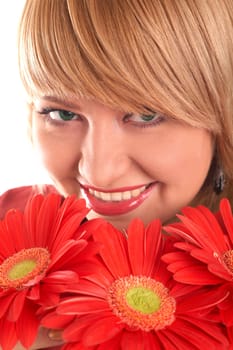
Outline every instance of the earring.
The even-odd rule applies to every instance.
[[[216,171],[215,174],[213,188],[215,193],[218,195],[222,192],[223,192],[225,183],[226,182],[224,173],[222,167],[218,166]]]

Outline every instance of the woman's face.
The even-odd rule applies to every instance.
[[[206,177],[213,156],[213,141],[211,135],[205,130],[195,128],[152,112],[145,115],[129,114],[109,108],[94,100],[82,99],[72,99],[63,101],[55,97],[45,97],[35,101],[32,114],[31,131],[34,146],[42,160],[57,188],[64,195],[75,194],[79,197],[85,197],[91,209],[90,217],[103,217],[119,228],[126,227],[130,220],[135,217],[141,218],[145,224],[158,217],[164,222],[170,219],[184,206],[190,203],[200,189]]]

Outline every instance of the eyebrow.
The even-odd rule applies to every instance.
[[[44,100],[52,102],[63,105],[64,106],[67,108],[74,109],[81,109],[79,105],[66,100],[66,99],[54,96],[44,96],[40,99],[43,100]]]

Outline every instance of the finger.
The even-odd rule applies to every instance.
[[[58,330],[50,330],[49,329],[48,334],[49,339],[58,341],[62,341],[62,332]]]

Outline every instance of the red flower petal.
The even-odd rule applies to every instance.
[[[20,212],[16,210],[11,210],[7,212],[4,222],[5,226],[4,230],[5,242],[10,247],[10,254],[6,256],[11,255],[20,250],[24,248],[28,248],[29,246],[28,238],[26,234],[24,226],[23,218],[23,214]],[[14,237],[13,243],[12,240],[12,233]],[[25,232],[24,236],[21,231]],[[5,237],[7,233],[8,237]]]
[[[79,318],[76,317],[73,322],[66,327],[63,332],[63,339],[68,342],[80,342],[77,340],[82,338],[83,332],[89,325],[93,323],[97,320],[99,320],[99,315],[93,314],[89,314]],[[60,317],[65,315],[59,315],[59,319]],[[110,314],[109,318],[112,315]]]
[[[220,212],[225,226],[228,234],[230,238],[232,246],[233,244],[233,217],[231,208],[230,203],[226,198],[223,198],[220,203]]]
[[[146,246],[146,243],[144,239],[145,234],[144,230],[144,226],[142,221],[138,219],[134,219],[129,225],[128,230],[127,228],[128,244],[128,248],[129,256],[132,272],[134,274],[138,275],[142,274],[142,272],[144,264]],[[134,239],[136,235],[137,239]]]
[[[6,220],[4,221],[0,221],[0,234],[1,240],[0,259],[0,263],[1,263],[9,256],[14,254],[17,250],[15,246],[14,240],[11,240],[13,236],[18,243],[19,239],[20,236],[23,242],[21,231],[22,229],[22,223],[20,219],[21,216],[22,218],[22,214],[14,210],[10,210],[6,215]],[[16,224],[12,225],[10,223],[12,217],[16,220]],[[10,226],[14,226],[12,232]]]
[[[214,275],[207,270],[204,265],[198,265],[198,264],[195,266],[189,266],[178,271],[173,276],[175,280],[184,283],[190,284],[201,285],[200,286],[208,284],[215,284],[219,283],[219,278]]]
[[[163,247],[162,248],[161,241],[162,237],[161,230],[161,224],[160,220],[153,220],[147,227],[145,231],[145,243],[144,247],[145,251],[144,252],[145,256],[143,269],[142,274],[147,276],[151,276],[155,266],[154,261],[159,259],[161,255]]]
[[[50,312],[42,318],[40,324],[45,327],[47,328],[56,329],[64,329],[70,322],[74,320],[75,317],[71,315],[59,315],[59,318],[55,311],[51,312]]]
[[[50,237],[49,245],[53,249],[60,249],[60,245],[62,241],[71,239],[72,238],[80,239],[80,237],[75,236],[80,227],[81,222],[82,222],[89,211],[86,206],[84,200],[82,199],[77,200],[75,195],[73,195],[68,197],[63,201],[62,205],[58,210],[57,216],[54,225],[54,231],[55,235]]]
[[[24,306],[24,302],[27,294],[27,290],[24,290],[14,294],[15,296],[10,306],[9,307],[7,316],[8,320],[13,322],[17,321],[22,311]]]
[[[90,296],[95,296],[101,299],[104,299],[106,296],[106,290],[100,283],[100,285],[93,282],[94,281],[89,281],[84,279],[82,280],[80,280],[79,283],[74,285],[75,286],[69,287],[69,291],[71,292],[83,294]]]
[[[37,301],[37,302],[39,305],[43,305],[45,307],[51,307],[55,305],[57,305],[60,300],[60,294],[64,292],[66,290],[65,285],[44,284],[43,284],[42,284],[40,288],[40,297]]]
[[[39,300],[40,298],[40,285],[38,284],[36,285],[34,285],[33,288],[31,288],[28,292],[27,298],[31,300]]]
[[[121,334],[119,334],[119,336],[117,335],[113,338],[106,342],[99,345],[97,349],[100,350],[119,350],[121,345],[121,341],[120,343],[121,338]],[[85,350],[87,350],[86,348],[85,346]],[[87,348],[90,349],[90,347]],[[96,347],[93,348],[96,349]]]
[[[37,195],[31,199],[33,200],[28,202],[24,212],[25,220],[27,224],[27,231],[28,235],[31,235],[31,245],[36,244],[36,246],[46,247],[48,242],[47,232],[50,232],[50,239],[54,234],[53,226],[54,224],[54,219],[56,218],[57,212],[61,204],[62,197],[52,193],[47,196]]]
[[[85,296],[85,297],[79,296],[81,297],[71,297],[68,299],[64,301],[58,306],[57,311],[60,314],[65,314],[72,315],[76,314],[79,315],[88,313],[92,313],[108,311],[109,307],[108,303],[104,300],[96,297],[94,298]]]
[[[102,226],[95,232],[93,234],[95,241],[102,243],[101,252],[101,256],[107,266],[115,278],[116,277],[130,274],[129,262],[126,250],[126,242],[124,237],[121,232],[120,232],[111,225],[109,224],[104,225],[106,226]],[[117,250],[117,255],[116,253]]]
[[[179,337],[176,343],[178,346],[180,337],[182,337],[190,342],[189,346],[193,346],[194,343],[198,350],[214,349],[212,350],[224,350],[228,349],[229,343],[225,336],[221,326],[212,322],[206,322],[199,317],[192,320],[192,316],[185,315],[182,319],[175,321],[173,332]],[[198,334],[198,339],[195,339],[195,333]],[[192,347],[187,347],[187,350],[194,348]],[[178,348],[179,350],[183,347]]]
[[[65,267],[65,266],[69,266],[69,261],[72,261],[75,257],[77,260],[77,257],[82,250],[87,246],[87,241],[83,240],[79,241],[71,240],[67,240],[69,241],[64,242],[62,247],[56,251],[55,252],[52,256],[52,260],[50,264],[49,268],[53,270],[53,271],[61,267],[61,265]]]
[[[133,274],[138,275],[142,274],[143,275],[150,276],[154,268],[154,261],[158,252],[158,248],[160,247],[161,235],[161,224],[159,220],[154,221],[145,229],[143,224],[141,220],[136,219],[131,222],[128,228],[127,232],[128,236],[128,243],[129,257]],[[137,239],[134,239],[136,235]]]
[[[73,283],[75,279],[76,280],[78,281],[78,274],[72,271],[66,271],[62,270],[64,271],[56,271],[49,274],[48,275],[48,276],[44,278],[43,282],[45,283],[52,284],[59,284],[63,285],[69,283]]]
[[[142,332],[138,331],[140,332],[124,332],[122,335],[122,339],[121,344],[123,349],[132,350],[138,350],[145,349],[147,348],[149,350],[144,342],[143,335],[142,337]]]
[[[213,306],[215,306],[220,303],[227,298],[228,294],[229,294],[226,290],[220,289],[214,289],[216,290],[210,289],[199,289],[194,292],[187,295],[187,298],[180,303],[177,304],[177,311],[178,313],[182,313],[182,312],[187,314],[190,312],[204,311],[205,309],[209,309]]]
[[[121,331],[124,326],[118,322],[114,316],[106,317],[100,318],[102,319],[96,321],[87,328],[84,332],[82,337],[82,341],[84,345],[89,346],[97,345],[98,344],[109,340],[115,336]]]
[[[7,311],[11,305],[14,299],[17,294],[17,292],[10,290],[12,291],[4,291],[0,292],[0,306],[1,304],[0,311],[0,320],[7,312]]]
[[[2,349],[3,350],[12,350],[15,346],[18,340],[16,335],[15,324],[6,320],[4,320],[0,319],[0,331],[1,329],[0,336],[0,345]],[[5,329],[4,330],[4,331],[1,330]]]
[[[25,348],[29,348],[34,342],[35,341],[38,330],[39,325],[39,321],[36,317],[37,306],[31,303],[25,303],[24,306],[23,312],[22,312],[19,320],[16,324],[17,334],[20,341]]]

